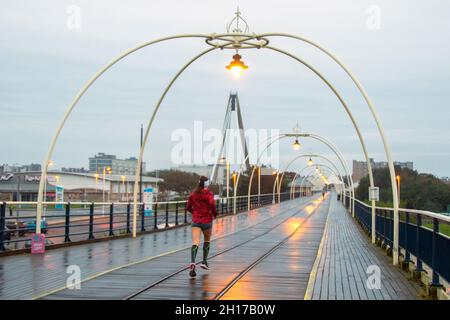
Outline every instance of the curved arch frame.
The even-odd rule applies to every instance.
[[[325,168],[330,171],[331,175],[332,173],[343,185],[343,182],[339,179],[339,175],[331,168],[329,166],[322,164],[317,165],[322,168],[322,171],[324,167]],[[318,175],[317,174],[315,171],[303,177],[301,181],[300,182],[301,184],[308,178],[314,175]],[[311,169],[311,167],[307,167],[306,169]],[[328,178],[331,176],[329,175],[327,178]]]
[[[299,175],[305,170],[309,168],[311,168],[313,167],[308,165],[302,168],[298,171],[296,173],[292,180],[291,189],[290,191],[291,195],[291,199],[294,200],[295,198],[295,188],[297,185],[296,180]],[[304,180],[307,176],[303,177],[302,176],[302,180],[300,182],[299,186],[302,186],[302,184]],[[322,166],[322,164],[317,164],[320,166]],[[342,186],[340,186],[340,189],[342,189]],[[342,184],[343,182],[339,180]]]
[[[53,137],[45,159],[43,162],[38,194],[36,222],[36,233],[41,233],[40,222],[42,213],[43,191],[43,186],[45,177],[48,170],[48,165],[58,138],[65,123],[75,106],[84,94],[95,81],[105,72],[116,63],[132,53],[152,44],[168,40],[180,38],[202,38],[213,39],[220,36],[228,36],[237,37],[244,36],[248,39],[260,39],[264,37],[285,37],[295,39],[309,44],[323,52],[333,60],[347,73],[362,95],[365,100],[374,119],[381,137],[387,158],[391,181],[393,200],[394,218],[393,261],[394,265],[398,265],[398,237],[399,233],[398,200],[395,172],[391,151],[378,114],[371,100],[366,91],[359,81],[353,74],[347,66],[330,51],[322,46],[306,38],[284,33],[266,33],[262,34],[237,34],[205,35],[201,34],[183,35],[179,35],[163,38],[148,42],[133,48],[120,55],[95,74],[83,87],[71,103],[65,113]],[[139,171],[141,158],[137,165],[136,175],[133,208],[133,219],[136,219],[137,196],[136,187],[138,184]],[[267,48],[284,53],[294,58],[294,56],[273,47],[265,46]],[[367,161],[369,169],[371,169],[370,161]],[[154,113],[151,119],[153,120],[156,113],[154,109]],[[218,44],[214,49],[222,48]],[[141,150],[141,154],[145,144],[145,140]],[[375,217],[372,216],[372,223]],[[296,58],[295,59],[300,62],[300,59]],[[135,236],[135,231],[132,235]],[[146,128],[149,130],[150,126]]]
[[[344,158],[342,154],[336,146],[324,137],[315,134],[305,133],[298,134],[279,134],[277,141],[285,138],[294,137],[302,137],[311,138],[323,143],[332,151],[334,152],[336,156],[339,160],[346,174],[349,178],[348,180],[350,181],[352,194],[354,199],[354,183],[347,166]],[[250,176],[248,191],[248,207],[250,207],[251,188],[256,167],[258,167],[260,157],[259,157],[255,167],[253,167],[252,172]],[[354,201],[352,201],[352,216],[354,216]],[[248,157],[248,156],[244,159],[244,163]],[[343,201],[345,201],[345,197],[343,197]],[[239,178],[237,181],[237,186],[238,184]],[[262,151],[263,153],[267,148]],[[277,180],[274,181],[278,182]]]
[[[341,181],[344,181],[342,175],[339,170],[336,166],[329,158],[322,155],[316,154],[306,154],[302,155],[299,155],[295,157],[287,164],[282,172],[280,180],[278,186],[278,191],[277,189],[278,196],[280,196],[281,190],[281,185],[283,181],[285,173],[294,162],[301,158],[307,157],[314,158],[320,158],[326,161],[332,165],[332,167],[337,171],[334,171],[338,174]],[[320,164],[315,164],[317,165],[312,165],[317,167]],[[345,191],[345,181],[344,183],[344,193]],[[350,193],[354,196],[352,192],[352,189]],[[349,175],[348,174],[347,171],[345,174]]]
[[[342,175],[339,170],[336,166],[331,160],[324,156],[316,154],[305,154],[303,155],[299,155],[293,158],[285,167],[277,184],[278,201],[280,201],[281,187],[282,182],[284,178],[285,173],[292,164],[299,159],[307,157],[321,158],[321,159],[325,160],[332,165],[335,171],[339,176],[340,181],[344,181],[342,177]],[[344,183],[344,194],[345,192],[345,182]],[[318,164],[314,165],[318,167]]]

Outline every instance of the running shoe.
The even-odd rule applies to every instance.
[[[191,263],[189,267],[190,270],[189,275],[191,278],[195,278],[196,277],[196,273],[195,269],[196,267],[195,263]]]
[[[207,261],[202,261],[200,265],[201,268],[207,270],[209,270],[209,267]]]

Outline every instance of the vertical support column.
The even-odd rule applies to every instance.
[[[4,245],[5,231],[5,218],[6,206],[6,202],[3,202],[0,207],[0,251],[4,251],[5,249]]]
[[[158,207],[157,203],[155,203],[154,218],[154,230],[157,230],[158,229],[157,222]]]
[[[187,202],[185,202],[184,209],[184,224],[187,224]]]
[[[414,275],[415,279],[420,277],[420,273],[424,271],[420,253],[420,231],[422,222],[422,218],[420,214],[417,214],[416,219],[416,267],[414,271]]]
[[[89,240],[94,239],[93,224],[94,226],[94,203],[92,203],[90,204],[89,215],[89,234],[88,238]]]
[[[64,243],[72,242],[71,241],[69,236],[70,234],[70,202],[68,202],[65,207],[65,234]]]
[[[113,207],[113,203],[110,204],[109,221],[109,236],[114,236],[113,229],[113,214],[114,210]]]
[[[405,248],[405,257],[403,262],[405,265],[409,265],[410,261],[410,253],[408,249],[408,231],[410,219],[410,216],[408,212],[406,212],[405,215],[405,234],[404,238]]]
[[[178,202],[176,202],[175,207],[175,225],[178,225],[179,224],[178,219]]]
[[[432,246],[432,260],[431,267],[433,271],[432,272],[432,281],[430,285],[432,287],[441,287],[440,283],[439,282],[439,276],[437,272],[436,271],[437,242],[437,238],[439,231],[439,221],[437,218],[433,218],[433,225]]]
[[[129,203],[127,204],[126,219],[126,230],[127,234],[131,233],[130,227],[131,211],[131,204]]]
[[[386,246],[387,240],[386,242],[387,226],[387,214],[385,210],[383,208],[382,212],[382,216],[381,214],[383,221],[383,233],[382,238],[383,236],[382,243],[382,248],[384,249]]]
[[[140,206],[141,222],[141,232],[145,232],[146,231],[145,226],[145,206],[143,203],[138,206]],[[157,204],[155,204],[155,205],[157,209]]]
[[[170,203],[166,202],[165,209],[165,228],[168,228],[169,226],[169,204]]]

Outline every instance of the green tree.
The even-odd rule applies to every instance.
[[[396,167],[396,174],[400,176],[400,206],[406,208],[411,209],[426,210],[436,212],[445,212],[448,204],[450,204],[450,185],[443,182],[438,178],[430,174],[425,174],[405,168],[403,169]],[[392,206],[392,195],[389,171],[387,167],[373,170],[375,185],[380,188],[380,201],[383,205]],[[359,185],[356,191],[356,197],[363,201],[367,201],[368,197],[369,179],[366,177],[360,180]]]

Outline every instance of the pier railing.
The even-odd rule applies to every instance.
[[[442,283],[441,278],[450,283],[450,216],[445,215],[428,211],[399,208],[399,251],[404,264],[414,264],[414,271],[421,272],[427,272],[426,269],[430,271],[431,285],[439,287]],[[384,207],[376,207],[376,217],[375,221],[376,239],[377,244],[388,250],[392,249],[393,243],[394,226],[393,219],[393,209]],[[372,227],[371,207],[362,201],[355,199],[355,217],[365,231],[370,234]],[[347,201],[347,207],[351,201]]]
[[[58,245],[76,242],[130,235],[132,226],[132,203],[116,202],[44,202],[44,217],[41,227],[42,232],[46,234],[47,245]],[[27,249],[31,248],[31,236],[35,231],[36,202],[1,202],[0,207],[0,252]],[[169,229],[191,223],[191,217],[186,208],[187,200],[179,201],[154,202],[151,207],[139,202],[139,213],[137,221],[137,231],[141,233]],[[236,207],[236,212],[245,211],[274,203],[273,193],[268,194],[252,195],[249,202],[247,196],[243,196],[215,199],[217,216],[233,214]],[[289,200],[290,196],[289,192],[280,194],[280,201]],[[278,194],[274,200],[278,203]]]

